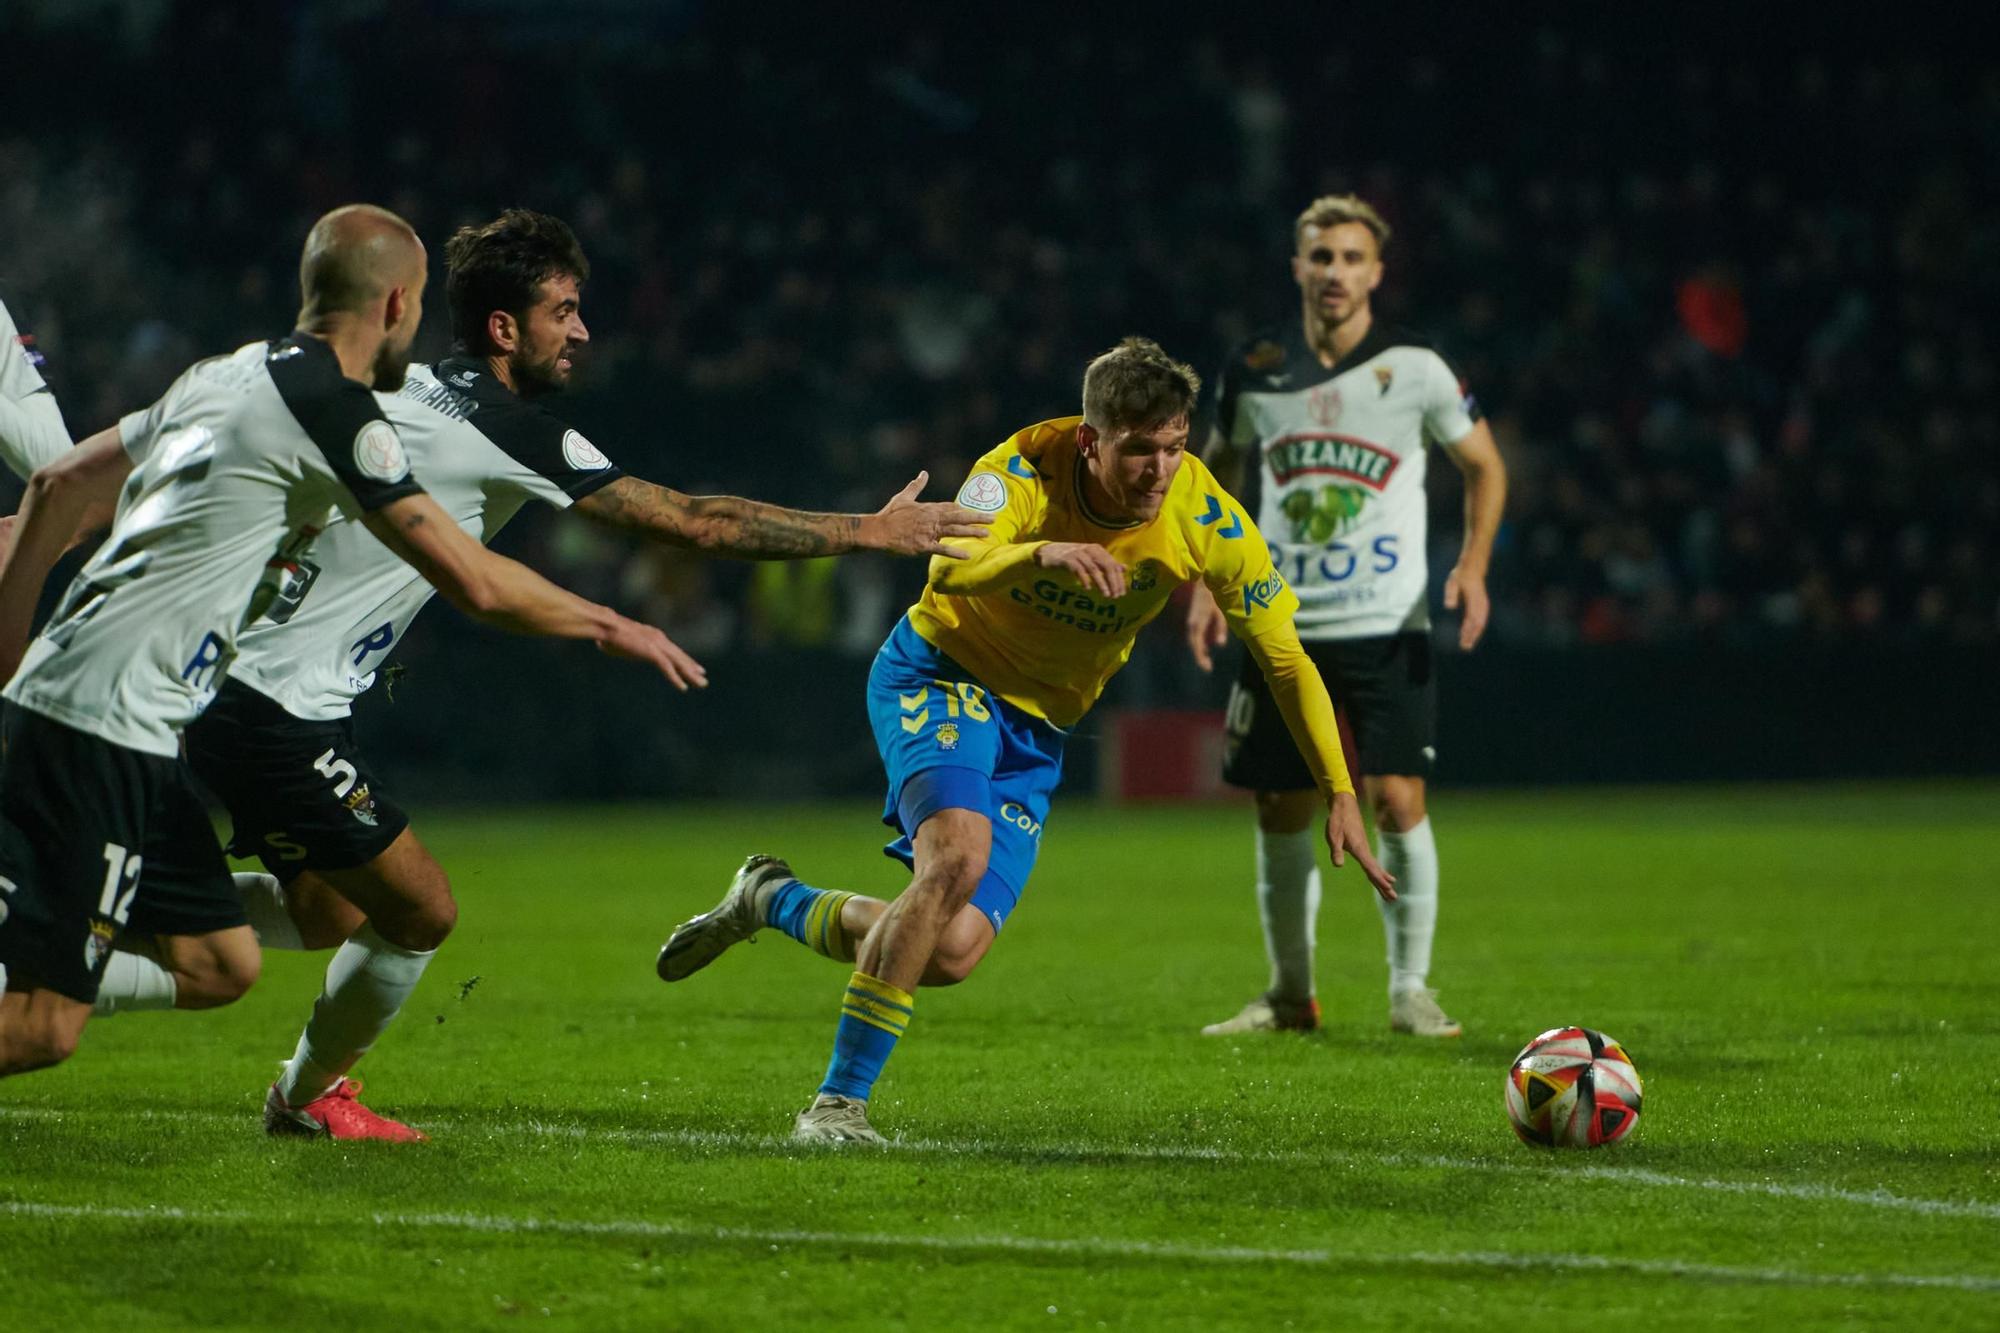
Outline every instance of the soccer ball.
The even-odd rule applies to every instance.
[[[1629,1135],[1638,1122],[1642,1096],[1641,1079],[1624,1049],[1610,1036],[1583,1027],[1563,1027],[1541,1033],[1519,1053],[1508,1072],[1505,1099],[1508,1117],[1516,1134],[1527,1144],[1546,1147],[1595,1147],[1617,1142]]]

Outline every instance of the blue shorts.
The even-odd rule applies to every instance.
[[[905,619],[899,622],[873,660],[867,691],[870,719],[888,779],[883,821],[901,834],[884,853],[913,866],[912,837],[924,820],[941,809],[968,809],[986,816],[994,828],[988,868],[971,901],[1000,931],[1032,873],[1053,792],[1060,781],[1064,733],[1053,725],[993,696],[974,676],[920,636]]]

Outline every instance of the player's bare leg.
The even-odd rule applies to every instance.
[[[949,924],[969,902],[986,870],[992,842],[991,824],[985,816],[968,810],[945,808],[924,821],[913,841],[916,873],[909,888],[885,909],[864,938],[856,959],[859,970],[906,991],[917,987]]]
[[[368,921],[367,915],[317,872],[305,871],[282,884],[270,875],[237,875],[238,891],[263,947],[315,952],[340,946]]]
[[[1427,814],[1425,779],[1415,776],[1382,775],[1364,778],[1364,793],[1375,816],[1381,861],[1397,881],[1398,895],[1394,902],[1378,902],[1384,924],[1388,960],[1391,1027],[1396,1031],[1420,1036],[1451,1037],[1461,1035],[1462,1026],[1443,1012],[1427,985],[1438,906],[1438,858]]]
[[[717,906],[678,925],[659,953],[655,968],[662,979],[673,983],[694,975],[736,944],[749,941],[764,928],[779,928],[822,955],[843,962],[853,962],[859,945],[890,907],[889,902],[859,894],[834,893],[802,885],[786,862],[766,854],[749,858],[731,882]],[[971,904],[962,907],[947,926],[919,984],[929,987],[955,985],[970,975],[996,938],[991,921]]]
[[[990,949],[997,936],[992,921],[968,901],[949,919],[917,984],[926,987],[954,986],[967,979]],[[843,907],[843,926],[859,939],[868,936],[891,905],[876,899],[856,897]]]
[[[1316,919],[1321,897],[1317,831],[1324,816],[1324,803],[1313,789],[1290,791],[1261,791],[1257,793],[1256,891],[1271,971],[1270,987],[1231,1018],[1203,1027],[1204,1035],[1223,1036],[1262,1031],[1315,1032],[1320,1026],[1319,1006],[1315,996],[1314,961]]]
[[[76,1050],[83,1029],[91,1015],[91,1006],[46,988],[26,984],[25,979],[16,977],[11,988],[0,994],[0,1077],[51,1067],[64,1061]],[[0,983],[4,983],[6,972],[0,968]]]
[[[229,1004],[246,992],[260,976],[262,960],[258,940],[248,925],[187,935],[120,936],[106,966],[93,1010],[98,1015],[165,1009],[203,1010]]]
[[[857,969],[846,990],[832,1059],[817,1098],[795,1121],[795,1138],[837,1142],[881,1142],[881,1137],[866,1120],[866,1102],[876,1079],[911,1017],[915,990],[949,928],[970,901],[987,869],[992,839],[992,826],[983,814],[952,807],[932,814],[918,829],[913,840],[915,875],[910,885],[878,918],[857,950]]]
[[[259,975],[263,950],[315,951],[337,947],[358,929],[366,917],[320,877],[308,871],[285,885],[269,874],[242,872],[233,877],[250,926],[200,935],[150,936],[121,935],[107,964],[93,1011],[97,1017],[152,1010],[213,1008],[230,1002],[249,989]]]
[[[281,1134],[322,1134],[337,1138],[421,1139],[416,1131],[371,1113],[354,1099],[360,1084],[345,1076],[400,1010],[434,953],[456,923],[456,908],[445,873],[408,828],[383,852],[359,868],[321,872],[320,878],[366,918],[329,961],[325,985],[293,1055],[266,1098],[266,1130]]]

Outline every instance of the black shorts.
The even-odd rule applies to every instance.
[[[1429,777],[1434,757],[1436,703],[1432,647],[1426,633],[1413,631],[1392,635],[1346,640],[1305,641],[1304,646],[1320,673],[1359,754],[1348,755],[1356,775]],[[1253,658],[1246,654],[1228,703],[1224,780],[1231,785],[1262,791],[1304,790],[1316,785]]]
[[[305,870],[343,870],[362,865],[386,850],[410,823],[404,811],[381,795],[353,739],[351,719],[312,721],[296,718],[267,697],[238,682],[226,680],[208,710],[185,732],[186,752],[195,774],[223,803],[232,821],[231,855],[259,859],[272,874],[287,882]]]
[[[6,965],[12,990],[40,985],[85,1004],[93,1001],[118,933],[197,935],[248,923],[205,808],[183,763],[107,742],[10,704],[0,719],[0,962]]]

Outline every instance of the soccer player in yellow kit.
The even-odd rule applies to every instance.
[[[680,981],[764,926],[775,927],[826,956],[853,961],[829,1068],[814,1102],[796,1118],[795,1137],[808,1140],[881,1142],[866,1116],[867,1097],[913,1012],[915,987],[963,981],[988,949],[1026,886],[1060,772],[1064,738],[1129,656],[1137,633],[1185,582],[1201,579],[1254,654],[1329,810],[1324,833],[1336,867],[1352,855],[1383,898],[1394,899],[1393,881],[1372,857],[1340,746],[1333,705],[1292,624],[1297,604],[1247,513],[1185,449],[1199,378],[1149,340],[1131,338],[1092,362],[1084,377],[1083,414],[1030,426],[979,460],[958,496],[960,505],[995,517],[986,537],[965,543],[964,560],[933,559],[928,589],[886,640],[870,672],[868,707],[889,780],[884,821],[902,835],[885,850],[915,871],[909,887],[892,903],[804,884],[776,857],[750,857],[718,907],[677,927],[658,958],[662,979]]]

